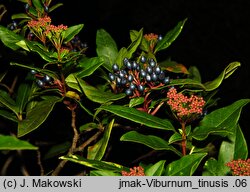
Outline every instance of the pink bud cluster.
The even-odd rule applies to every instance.
[[[233,160],[227,163],[226,162],[226,166],[227,166],[231,169],[232,173],[232,175],[237,176],[250,176],[250,159],[245,160],[239,159],[237,160]]]
[[[183,118],[181,117],[187,116],[187,117],[192,114],[202,114],[203,108],[205,104],[205,102],[202,97],[194,96],[196,95],[191,95],[191,97],[188,97],[184,95],[181,93],[177,93],[177,90],[174,88],[170,88],[167,94],[168,101],[167,102],[170,106],[172,110],[172,111],[176,113],[178,117]]]
[[[143,167],[140,166],[136,167],[130,168],[130,172],[122,171],[121,174],[122,172],[122,176],[145,176],[144,169]]]
[[[37,28],[44,27],[48,27],[46,26],[50,25],[51,21],[51,18],[47,16],[40,18],[37,19],[39,20],[32,20],[28,22],[28,27]]]

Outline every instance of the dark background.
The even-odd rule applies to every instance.
[[[139,30],[143,27],[145,33],[154,33],[163,35],[169,30],[176,26],[178,22],[188,17],[188,19],[181,34],[173,44],[164,52],[164,56],[183,64],[187,67],[194,65],[200,70],[203,82],[212,80],[218,76],[230,62],[239,61],[241,65],[229,79],[224,80],[219,89],[218,95],[221,99],[218,104],[218,108],[231,104],[239,99],[250,98],[250,75],[249,77],[250,68],[250,1],[246,0],[237,0],[233,1],[225,0],[155,0],[151,1],[139,0],[107,0],[109,1],[95,0],[88,1],[82,0],[53,0],[53,4],[57,2],[62,2],[65,4],[56,10],[51,15],[53,24],[62,24],[70,26],[78,24],[84,24],[84,28],[80,35],[81,40],[87,42],[89,48],[87,52],[88,56],[94,56],[96,47],[95,41],[96,31],[101,28],[105,29],[114,39],[117,43],[119,49],[122,47],[126,47],[130,44],[129,33],[131,29]],[[250,121],[250,106],[249,104],[243,108],[239,122],[250,147],[250,129],[249,125]],[[7,23],[12,21],[9,18],[11,14],[24,11],[23,5],[15,0],[0,0],[0,5],[3,1],[7,5],[8,13],[2,22]]]
[[[151,33],[164,34],[171,29],[181,20],[188,18],[186,23],[182,32],[175,42],[165,52],[166,58],[170,56],[174,60],[188,67],[192,65],[197,66],[200,71],[203,82],[212,80],[218,76],[230,62],[238,61],[242,64],[229,79],[224,80],[219,89],[218,96],[222,98],[219,102],[219,106],[225,106],[230,104],[239,99],[246,98],[250,98],[250,1],[246,0],[177,0],[155,0],[151,1],[139,0],[114,0],[104,1],[100,0],[82,1],[72,1],[64,0],[64,6],[53,12],[57,22],[69,25],[73,25],[81,23],[85,24],[81,37],[83,41],[87,41],[89,46],[89,54],[95,54],[95,40],[96,30],[103,28],[110,33],[117,43],[119,48],[128,46],[130,42],[129,35],[129,30],[133,29],[138,30],[144,28],[144,33]],[[239,122],[243,130],[248,141],[250,140],[249,118],[250,108],[250,104],[243,108],[242,115]]]

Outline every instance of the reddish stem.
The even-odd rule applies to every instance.
[[[185,122],[181,122],[182,134],[182,143],[181,141],[182,149],[182,153],[184,157],[186,154],[186,129],[185,125],[186,123]]]

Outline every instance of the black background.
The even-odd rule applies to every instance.
[[[62,24],[70,26],[78,24],[84,24],[84,28],[80,35],[81,40],[87,42],[89,47],[87,54],[90,56],[96,56],[96,46],[95,41],[96,31],[101,28],[105,29],[114,39],[117,43],[119,49],[122,47],[126,47],[130,44],[129,33],[131,29],[139,30],[144,27],[144,33],[149,33],[164,34],[175,26],[180,21],[188,17],[188,19],[181,34],[177,39],[164,53],[166,58],[170,57],[174,60],[188,67],[193,65],[199,68],[202,78],[202,82],[210,81],[218,76],[230,62],[237,61],[241,62],[241,67],[235,71],[235,73],[223,82],[219,89],[218,95],[221,99],[218,104],[218,108],[231,104],[239,99],[250,98],[250,30],[250,1],[246,0],[237,0],[233,1],[225,0],[155,0],[151,1],[139,0],[107,0],[109,1],[95,0],[88,1],[82,0],[54,0],[52,4],[62,2],[65,4],[56,10],[51,15],[53,24]],[[243,108],[239,122],[241,126],[249,145],[250,143],[250,106],[249,104]],[[8,13],[3,21],[6,23],[12,21],[7,18],[17,11],[23,11],[22,3],[18,3],[14,0],[0,0],[0,5],[2,1],[7,5]]]

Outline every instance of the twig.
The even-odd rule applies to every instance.
[[[38,165],[40,168],[40,175],[43,176],[44,176],[44,171],[41,160],[41,154],[39,150],[37,150],[37,161]]]
[[[12,156],[8,157],[8,158],[5,162],[2,168],[1,169],[1,175],[4,176],[6,175],[7,171],[7,170],[9,166],[13,160],[13,156]]]

